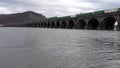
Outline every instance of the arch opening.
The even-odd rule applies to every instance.
[[[47,26],[48,29],[50,27],[50,23],[48,21]]]
[[[38,27],[41,27],[41,25],[42,24],[38,23]]]
[[[82,20],[79,20],[78,24],[78,28],[81,29],[85,29],[86,23],[85,21],[81,19]]]
[[[43,25],[45,24],[41,23],[41,27],[45,26]]]
[[[59,28],[60,27],[60,23],[58,22],[56,22],[56,28]]]
[[[88,22],[87,29],[98,29],[99,23],[97,19],[92,19]]]
[[[44,27],[46,27],[46,22],[44,22]]]
[[[112,17],[108,17],[104,19],[103,22],[102,29],[107,30],[112,30],[117,29],[114,27],[118,25],[118,24],[116,20],[114,20],[116,19]]]
[[[67,28],[72,29],[74,27],[74,23],[71,19],[68,23]]]
[[[33,27],[35,27],[35,23],[34,22]]]
[[[66,22],[64,20],[61,25],[61,28],[66,28]]]
[[[38,27],[38,25],[39,24],[35,23],[35,27]]]
[[[55,26],[54,22],[51,23],[51,28],[54,28]]]

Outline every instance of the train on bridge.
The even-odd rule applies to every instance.
[[[57,28],[72,29],[89,29],[104,30],[113,30],[115,29],[120,30],[120,8],[114,8],[112,9],[104,10],[92,12],[78,14],[69,16],[57,17],[53,17],[45,19],[46,20],[35,21],[28,24],[23,25],[26,27],[34,27],[49,28]]]

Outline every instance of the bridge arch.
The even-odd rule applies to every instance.
[[[67,28],[72,29],[73,28],[75,24],[74,24],[73,20],[70,20],[67,25]]]
[[[48,29],[50,26],[50,22],[48,22],[46,26],[47,26]]]
[[[34,22],[33,27],[36,27],[36,23],[35,24]]]
[[[42,24],[38,23],[38,27],[41,27],[41,25]]]
[[[51,28],[54,28],[55,27],[55,23],[53,21],[51,24]]]
[[[107,17],[103,20],[102,24],[102,28],[100,29],[109,30],[114,30],[114,25],[116,21],[117,20],[113,17]]]
[[[60,21],[56,22],[56,26],[54,27],[59,28],[60,26],[60,22],[58,22]]]
[[[90,19],[87,25],[87,29],[98,29],[99,23],[97,19],[93,18],[91,19]]]
[[[82,19],[80,19],[77,24],[77,28],[80,29],[85,29],[86,25],[86,22]]]
[[[46,22],[44,22],[44,27],[46,27]]]
[[[45,26],[43,25],[45,24],[41,23],[41,27]]]
[[[67,24],[66,25],[66,21],[62,21],[61,26],[61,28],[66,28]]]

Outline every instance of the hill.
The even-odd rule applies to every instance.
[[[36,13],[31,11],[27,11],[22,13],[8,14],[4,14],[0,15],[0,26],[4,25],[5,26],[9,26],[15,24],[20,24],[29,23],[35,20],[42,20],[47,18],[41,14]]]

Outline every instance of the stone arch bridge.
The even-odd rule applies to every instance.
[[[58,17],[60,18],[56,17],[48,18],[45,20],[41,21],[37,21],[33,23],[34,22],[27,24],[23,25],[26,27],[34,27],[49,28],[56,28],[71,29],[88,29],[103,30],[112,30],[117,29],[115,30],[120,30],[120,11],[117,11],[115,12],[112,11],[108,13],[103,12],[105,13],[101,12],[91,13],[86,13],[86,16],[85,14],[81,15],[82,14],[72,16]],[[114,24],[117,23],[117,25]]]

